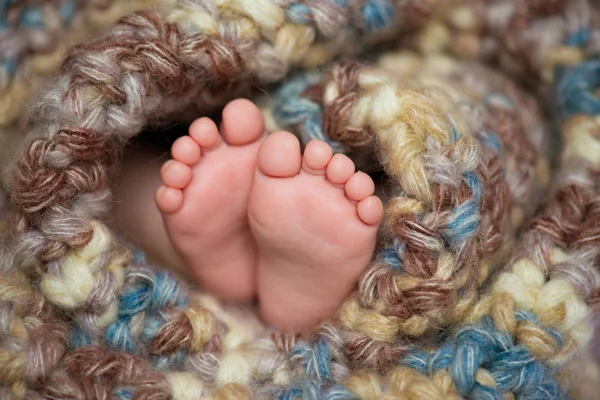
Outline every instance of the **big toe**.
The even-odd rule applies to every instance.
[[[240,146],[249,144],[257,140],[264,132],[264,119],[262,113],[256,105],[247,99],[236,99],[226,105],[223,111],[223,117],[221,127],[222,134],[228,144],[235,146]]]
[[[299,173],[301,166],[301,152],[299,140],[292,134],[288,132],[277,132],[268,136],[262,144],[259,150],[257,164],[259,171],[268,176],[282,178],[295,176]]]

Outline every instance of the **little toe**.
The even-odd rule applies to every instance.
[[[302,165],[302,169],[307,172],[313,174],[325,174],[325,169],[332,158],[333,152],[331,147],[325,142],[318,140],[312,140],[305,147]]]
[[[346,196],[350,199],[358,202],[364,199],[369,196],[373,195],[375,191],[375,186],[373,181],[368,175],[364,173],[359,171],[350,177],[346,183],[345,188]]]
[[[384,214],[384,209],[382,201],[376,196],[369,196],[361,200],[357,205],[357,213],[359,217],[365,224],[374,226],[380,224],[383,218]]]
[[[222,134],[228,144],[235,146],[241,146],[254,142],[260,138],[264,132],[265,122],[262,114],[259,108],[253,103],[246,99],[236,99],[226,105],[223,111],[223,117],[221,127]]]
[[[192,174],[191,168],[187,165],[181,162],[173,160],[169,160],[162,167],[160,172],[162,181],[165,186],[177,189],[181,189],[187,186],[191,180]]]
[[[190,125],[189,131],[189,135],[202,149],[207,150],[214,148],[221,144],[222,140],[215,122],[208,118],[204,117],[196,120]]]
[[[183,194],[181,190],[164,186],[160,186],[157,190],[155,197],[155,201],[159,210],[160,211],[165,214],[171,214],[177,211],[182,207],[183,203]]]
[[[328,165],[326,170],[327,174],[327,179],[331,182],[335,184],[340,185],[345,184],[355,172],[355,166],[352,160],[346,156],[342,154],[335,154],[332,158]]]
[[[259,171],[268,176],[282,178],[295,176],[299,173],[301,166],[301,156],[299,140],[292,134],[288,132],[277,132],[268,136],[262,144],[259,150],[257,164]]]
[[[188,136],[184,136],[177,139],[172,146],[171,153],[174,160],[178,161],[187,165],[192,166],[199,162],[201,156],[201,152],[200,148],[198,144],[195,140]]]

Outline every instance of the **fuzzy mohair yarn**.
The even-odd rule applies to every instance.
[[[53,72],[59,66],[67,47],[77,41],[114,23],[119,18],[132,12],[159,3],[155,0],[92,0],[88,1],[78,0],[1,0],[0,5],[0,127],[6,130],[8,125],[16,121],[25,108],[29,96],[43,77]]]
[[[600,100],[595,96],[600,76],[596,49],[597,11],[584,1],[479,1],[438,5],[432,0],[298,2],[262,0],[181,1],[160,11],[143,11],[127,16],[105,36],[71,48],[58,75],[37,98],[27,114],[25,140],[11,167],[11,233],[5,238],[0,267],[0,397],[20,399],[263,399],[417,399],[490,398],[556,399],[575,395],[583,356],[594,333],[593,312],[600,286],[598,269],[600,228]],[[288,128],[305,139],[320,137],[350,155],[369,155],[360,161],[385,170],[387,207],[380,248],[355,291],[336,316],[306,337],[269,331],[249,310],[225,307],[153,265],[109,227],[110,201],[109,178],[121,147],[147,125],[186,120],[207,105],[215,105],[252,86],[282,82],[265,113],[271,125]],[[414,46],[437,30],[436,41],[455,43],[454,32],[443,24],[473,12],[481,13],[476,28],[459,24],[459,28],[508,52],[507,73],[519,79],[534,75],[546,98],[561,129],[560,167],[551,173],[546,156],[550,131],[535,100],[507,78],[477,63],[449,58],[452,46]],[[402,35],[409,49],[384,54],[372,62],[336,61]],[[523,44],[553,23],[563,26],[532,58],[514,56],[531,50]],[[580,54],[577,59],[548,56],[552,52]],[[486,60],[485,54],[474,52],[471,58]],[[504,10],[500,20],[489,10]]]
[[[22,116],[26,112],[29,99],[38,89],[45,79],[59,68],[67,48],[86,37],[97,34],[116,22],[121,17],[137,10],[160,4],[158,0],[0,0],[0,165],[4,166],[10,159],[14,146],[22,132],[21,125]],[[0,192],[0,213],[6,204],[6,196],[4,186]],[[5,221],[1,220],[0,230],[4,229]]]

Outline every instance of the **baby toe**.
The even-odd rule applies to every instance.
[[[199,146],[194,139],[188,136],[183,136],[175,141],[172,147],[171,152],[173,159],[182,163],[192,166],[199,162],[201,155],[201,151]]]
[[[189,136],[204,150],[212,149],[222,143],[222,140],[217,127],[213,120],[205,117],[196,120],[192,123],[189,129]]]
[[[161,178],[165,186],[177,189],[181,189],[187,186],[191,180],[192,174],[191,168],[187,165],[181,162],[173,160],[170,160],[165,163],[161,169]]]
[[[155,201],[159,210],[165,214],[170,214],[175,212],[179,210],[183,204],[183,194],[181,190],[164,186],[160,186],[157,190],[155,197]]]
[[[313,174],[325,174],[325,169],[332,158],[333,152],[331,147],[325,142],[318,140],[312,140],[305,147],[303,158],[302,169],[307,172]]]
[[[301,167],[301,159],[300,144],[297,138],[292,134],[288,132],[277,132],[268,136],[262,144],[259,150],[257,164],[258,170],[267,176],[281,178],[292,177],[298,175]]]
[[[375,191],[375,186],[373,181],[368,175],[364,173],[359,171],[351,176],[348,180],[345,185],[345,189],[346,195],[349,199],[356,201],[360,201],[369,196],[373,195]]]
[[[382,201],[376,196],[369,196],[361,200],[357,205],[357,213],[360,219],[366,224],[375,226],[379,225],[382,221],[384,214],[384,209]]]
[[[327,167],[326,171],[328,180],[333,183],[339,185],[345,184],[355,172],[355,166],[352,160],[346,156],[342,154],[335,154],[332,158]]]

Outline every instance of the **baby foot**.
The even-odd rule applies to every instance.
[[[354,163],[346,156],[339,154],[332,157],[332,149],[323,141],[313,141],[308,144],[302,158],[298,141],[291,133],[279,132],[268,136],[259,149],[257,171],[248,209],[251,228],[259,248],[257,287],[262,317],[269,323],[280,329],[299,331],[309,328],[332,315],[349,294],[372,257],[378,228],[383,216],[383,204],[373,195],[375,187],[370,177],[362,172],[355,173]]]
[[[235,100],[227,105],[223,112],[222,139],[214,122],[207,118],[198,119],[190,126],[189,135],[178,139],[172,146],[172,160],[166,162],[161,169],[163,185],[156,192],[156,203],[162,214],[170,239],[199,283],[218,296],[230,300],[248,300],[255,296],[255,282],[256,246],[248,224],[247,212],[248,198],[253,183],[257,154],[264,129],[264,121],[259,109],[248,100]]]

